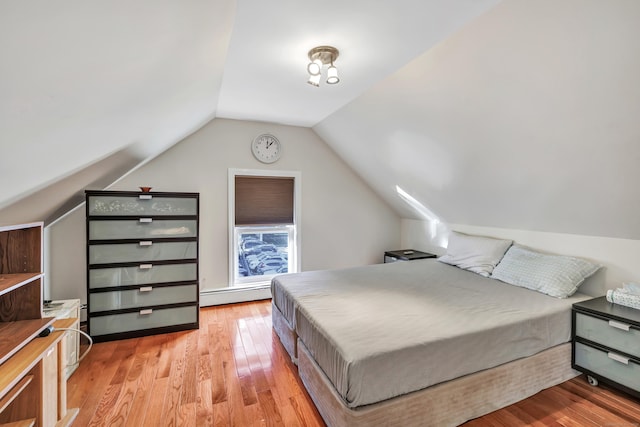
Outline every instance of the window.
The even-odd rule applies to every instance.
[[[237,284],[252,283],[257,281],[262,282],[268,277],[292,271],[291,263],[292,258],[289,257],[290,248],[294,247],[294,227],[290,225],[281,227],[276,226],[254,227],[235,227],[235,245],[237,253],[237,265],[234,269],[234,282]]]
[[[299,207],[297,194],[300,186],[300,172],[286,172],[239,170],[229,170],[230,266],[230,286],[262,284],[268,283],[274,275],[298,271],[299,253],[299,234],[297,230],[299,219]]]

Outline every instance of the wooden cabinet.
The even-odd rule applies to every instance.
[[[78,410],[66,410],[66,381],[59,355],[66,350],[62,332],[42,333],[55,322],[53,318],[43,317],[42,306],[42,238],[42,222],[0,228],[0,424],[50,427],[70,425],[77,414]],[[65,327],[75,319],[68,319],[57,327]]]
[[[128,192],[124,191],[86,191],[86,200],[88,327],[90,334],[95,341],[101,341],[198,328],[199,318],[198,251],[198,227],[199,193]]]

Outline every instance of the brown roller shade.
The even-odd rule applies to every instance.
[[[290,177],[235,176],[235,222],[236,226],[247,225],[261,225],[294,224],[294,178]]]

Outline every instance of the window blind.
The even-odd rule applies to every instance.
[[[235,176],[235,226],[258,225],[281,225],[294,223],[294,178],[289,177]]]

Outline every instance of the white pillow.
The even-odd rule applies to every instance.
[[[506,240],[484,237],[467,235],[456,232],[451,232],[449,236],[449,240],[446,254],[438,258],[439,261],[459,267],[479,274],[485,277],[489,277],[491,273],[513,242],[510,240]]]
[[[567,256],[543,254],[514,244],[507,252],[502,260],[493,271],[491,277],[507,283],[537,291],[558,298],[566,298],[575,293],[584,280],[595,273],[601,266],[586,260]]]

